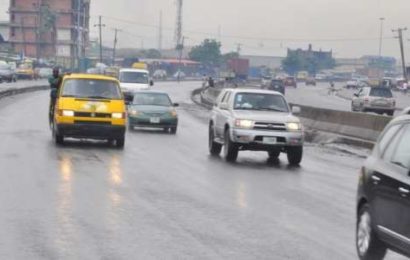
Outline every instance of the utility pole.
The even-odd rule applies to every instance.
[[[21,18],[21,26],[20,24],[21,29],[23,44],[23,50],[22,50],[23,52],[22,59],[26,56],[27,50],[26,36],[25,31],[25,20],[24,22],[25,17],[23,15]]]
[[[103,61],[103,52],[102,35],[102,27],[105,27],[105,24],[102,24],[102,17],[100,14],[99,19],[99,23],[94,25],[94,27],[99,27],[99,37],[100,51],[99,49],[100,53],[100,63],[104,62]]]
[[[403,38],[403,31],[405,31],[407,30],[406,26],[405,28],[399,28],[396,30],[391,30],[398,33],[398,37],[399,41],[401,54],[402,64],[403,73],[403,77],[407,82],[407,75],[405,59],[404,49]]]
[[[386,18],[381,17],[380,20],[380,35],[379,50],[379,58],[381,58],[382,50],[383,33],[383,23],[385,19]]]
[[[121,30],[117,29],[114,29],[115,33],[114,41],[113,54],[113,59],[112,63],[113,67],[115,65],[116,55],[116,51],[118,40],[118,32]]]
[[[186,37],[182,37],[181,42],[182,43],[177,46],[177,47],[179,51],[179,58],[178,67],[177,78],[178,82],[180,82],[181,72],[182,62],[182,58],[184,46],[184,44]]]
[[[183,0],[177,0],[177,18],[175,36],[176,45],[178,48],[178,45],[182,44],[182,30],[183,24],[182,20],[183,16],[182,12],[183,10]]]
[[[161,9],[160,13],[159,22],[159,31],[158,46],[158,50],[160,51],[162,50],[163,34],[163,29],[162,16],[163,14]]]
[[[238,43],[237,44],[237,50],[236,50],[239,55],[240,53],[242,48],[242,44]]]
[[[77,55],[77,68],[80,69],[80,62],[82,51],[82,39],[81,20],[81,14],[82,0],[77,0],[77,17],[76,15],[77,25],[76,29],[77,33]]]

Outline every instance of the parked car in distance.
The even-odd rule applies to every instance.
[[[209,123],[209,151],[211,155],[216,156],[220,154],[223,147],[223,154],[225,159],[230,162],[236,161],[239,151],[249,150],[254,151],[267,151],[270,159],[277,159],[282,152],[287,154],[288,160],[290,165],[299,165],[302,159],[304,138],[303,128],[299,119],[291,113],[300,113],[300,108],[294,106],[292,112],[287,102],[282,94],[268,90],[242,89],[226,89],[221,92],[216,101]]]
[[[35,79],[35,73],[33,68],[31,64],[25,63],[21,64],[20,65],[16,70],[16,74],[18,79],[28,79],[32,80]]]
[[[166,132],[170,131],[173,135],[177,132],[178,120],[178,116],[175,108],[179,104],[173,103],[167,93],[163,92],[145,91],[139,91],[134,93],[134,97],[132,103],[129,104],[128,109],[129,129],[133,131],[135,127],[158,128],[162,129]]]
[[[164,80],[167,79],[168,75],[167,76],[167,72],[166,70],[158,69],[160,70],[156,70],[153,74],[153,78],[156,79],[160,79]]]
[[[354,96],[352,100],[351,107],[352,111],[369,112],[374,112],[379,114],[383,114],[385,113],[390,116],[393,116],[396,108],[396,101],[390,89],[382,87],[364,87],[359,90]]]
[[[186,75],[183,71],[177,71],[173,76],[174,79],[185,79]]]
[[[392,120],[386,127],[374,148],[372,154],[368,157],[360,171],[357,196],[356,231],[356,246],[358,255],[361,260],[379,260],[384,259],[387,249],[389,249],[406,256],[410,258],[410,138],[410,115],[402,115]]]
[[[284,80],[284,86],[287,87],[295,87],[296,89],[297,85],[297,82],[295,78],[296,77],[286,77]]]
[[[51,77],[53,73],[53,69],[51,68],[39,68],[38,71],[38,77],[43,79]]]
[[[305,81],[306,86],[312,85],[310,86],[316,86],[316,79],[312,77],[307,77]]]
[[[9,64],[5,63],[0,63],[0,78],[1,82],[16,82],[17,80],[17,76],[15,72]]]

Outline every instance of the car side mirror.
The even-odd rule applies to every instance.
[[[355,98],[356,97],[359,97],[359,94],[358,93],[354,93]]]
[[[175,103],[174,102],[173,107],[179,107],[179,103]]]
[[[132,104],[133,100],[133,97],[131,96],[124,96],[124,100],[126,105],[128,105]]]
[[[295,114],[296,115],[301,113],[301,108],[298,106],[293,106],[292,109],[292,114]]]
[[[221,110],[228,110],[229,106],[228,108],[228,104],[224,103],[221,103],[223,104],[219,104],[221,105],[219,106]]]
[[[154,86],[154,84],[153,80],[150,80],[149,84],[150,86]]]

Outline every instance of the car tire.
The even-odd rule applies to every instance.
[[[281,151],[280,153],[280,150],[270,150],[272,151],[268,151],[269,159],[277,159],[280,155]]]
[[[225,130],[224,141],[224,156],[226,161],[230,162],[234,162],[237,160],[238,154],[238,149],[237,145],[233,142],[231,140],[229,132],[229,128]]]
[[[302,160],[303,154],[303,146],[297,146],[295,147],[288,147],[287,150],[287,156],[289,164],[293,166],[296,166],[300,164]]]
[[[55,144],[60,145],[64,145],[64,136],[57,133],[55,129],[55,125],[54,122],[52,128],[53,134],[53,138],[55,142]]]
[[[128,130],[131,132],[132,131],[134,131],[134,125],[129,124],[128,126]]]
[[[357,218],[356,229],[356,247],[359,259],[364,260],[383,260],[386,254],[387,248],[382,241],[378,239],[376,232],[374,231],[372,227],[370,210],[369,206],[366,204],[360,208],[359,213]]]
[[[124,148],[125,142],[125,136],[123,136],[121,137],[116,139],[116,147],[120,149]]]
[[[172,134],[176,134],[177,132],[177,126],[173,127],[170,128],[170,133]]]
[[[394,111],[388,111],[386,112],[388,116],[394,116]]]
[[[221,152],[222,148],[222,145],[219,143],[215,142],[214,138],[215,139],[213,126],[214,125],[210,124],[209,129],[209,151],[212,156],[219,156]]]

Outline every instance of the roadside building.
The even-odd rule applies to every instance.
[[[9,41],[14,52],[30,58],[43,59],[54,59],[58,62],[71,67],[75,66],[78,57],[84,57],[85,49],[89,40],[90,0],[37,0],[33,1],[21,0],[10,0],[10,33]]]

